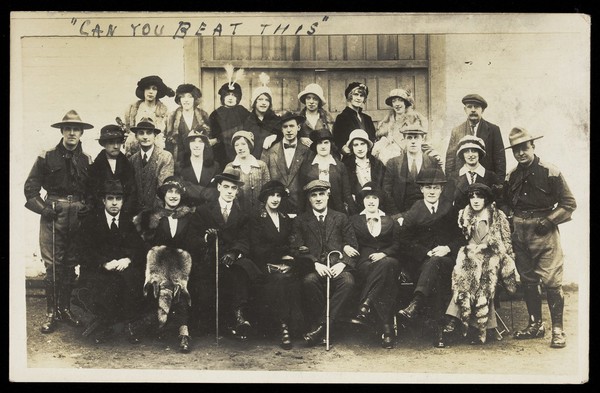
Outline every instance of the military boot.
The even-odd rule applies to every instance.
[[[552,324],[552,331],[551,348],[564,348],[566,345],[566,336],[563,330],[564,295],[561,287],[560,286],[556,288],[547,288],[547,300],[550,311]]]
[[[64,284],[59,287],[58,300],[58,313],[57,311],[58,320],[65,322],[72,326],[77,327],[81,326],[81,321],[71,312],[70,308],[72,289],[72,285],[68,284]]]
[[[515,339],[531,339],[544,337],[545,333],[545,327],[541,317],[541,289],[540,285],[535,285],[529,284],[524,286],[524,296],[529,316],[529,325],[525,328],[517,331],[513,334]]]
[[[40,329],[42,333],[46,334],[54,331],[56,327],[56,319],[57,317],[55,307],[55,303],[54,290],[52,284],[46,284],[45,292],[46,296],[47,304],[47,311],[46,318]]]

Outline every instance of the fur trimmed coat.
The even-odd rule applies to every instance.
[[[452,275],[452,282],[453,298],[460,310],[460,319],[465,328],[465,334],[470,322],[475,325],[481,336],[485,335],[489,312],[489,305],[493,302],[497,285],[499,281],[510,294],[516,291],[517,276],[511,239],[511,234],[508,221],[504,213],[492,203],[485,208],[488,212],[488,232],[481,242],[477,242],[474,231],[477,223],[477,217],[471,207],[467,206],[459,212],[458,224],[468,242],[467,245],[461,247],[458,252],[457,259]]]

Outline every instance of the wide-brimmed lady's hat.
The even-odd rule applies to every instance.
[[[159,186],[157,190],[157,194],[160,199],[164,199],[166,192],[170,189],[174,188],[178,190],[182,196],[186,193],[186,189],[182,181],[179,177],[175,176],[169,176],[164,180],[163,184]]]
[[[179,105],[181,105],[181,96],[186,93],[190,93],[193,97],[196,100],[203,96],[202,95],[201,91],[199,88],[192,84],[181,84],[176,89],[174,101]]]
[[[491,188],[488,186],[482,183],[474,183],[468,186],[467,195],[471,196],[473,193],[477,193],[483,196],[487,203],[493,202],[494,198],[494,194]]]
[[[231,142],[232,146],[235,144],[236,140],[240,138],[244,138],[247,142],[249,147],[249,150],[252,152],[254,148],[254,134],[251,132],[243,130],[241,130],[234,133],[231,139]]]
[[[346,144],[346,147],[352,151],[351,147],[354,139],[359,139],[365,141],[368,145],[370,150],[373,146],[373,142],[370,140],[368,135],[366,131],[362,129],[355,129],[350,133],[349,138]]]
[[[304,116],[297,114],[294,113],[290,111],[286,111],[280,118],[279,121],[280,127],[286,122],[290,120],[296,120],[297,124],[299,125],[303,124],[306,120]]]
[[[385,104],[391,107],[392,107],[392,102],[394,98],[400,98],[405,102],[405,106],[408,107],[414,105],[414,101],[411,94],[410,90],[400,89],[402,88],[398,88],[390,91],[385,101]]]
[[[65,126],[70,126],[79,127],[83,130],[93,128],[93,125],[83,122],[78,114],[75,110],[69,110],[64,116],[61,122],[58,122],[51,125],[51,127],[56,128],[61,128]]]
[[[283,197],[289,196],[289,192],[283,183],[277,180],[271,180],[264,184],[259,193],[258,200],[265,203],[268,197],[269,196],[275,193],[279,193]]]
[[[299,101],[303,104],[305,104],[306,99],[306,95],[311,94],[313,94],[317,96],[321,102],[320,105],[321,106],[325,105],[326,103],[323,90],[319,85],[315,83],[311,83],[306,86],[304,90],[299,93],[298,96]]]
[[[226,180],[234,183],[238,185],[244,185],[244,183],[241,179],[241,172],[237,169],[229,167],[226,167],[221,174],[216,175],[211,181],[212,182],[221,183],[221,181]]]
[[[443,184],[447,183],[446,176],[441,168],[423,168],[416,178],[416,183],[424,185],[433,184]]]
[[[532,141],[543,137],[544,136],[532,136],[525,128],[519,127],[514,127],[511,131],[509,135],[509,146],[504,149],[508,149],[520,144],[528,141]]]
[[[486,154],[485,147],[485,142],[480,138],[473,135],[467,135],[462,138],[459,141],[456,155],[458,157],[462,157],[462,153],[467,149],[475,149],[479,151],[479,157],[480,161]]]
[[[157,87],[157,93],[156,98],[159,99],[165,96],[172,97],[176,94],[171,88],[166,85],[160,77],[155,75],[150,75],[152,76],[147,76],[139,80],[136,87],[135,94],[139,99],[144,100],[144,90],[148,87],[153,85]]]
[[[100,135],[98,141],[100,145],[104,145],[104,142],[111,140],[118,140],[122,143],[125,139],[123,130],[120,126],[111,124],[105,126],[101,128]]]
[[[362,90],[365,96],[365,99],[368,95],[368,91],[369,93],[368,87],[364,84],[360,82],[351,82],[347,87],[345,90],[345,95],[346,99],[347,99],[349,95],[353,90],[358,88]]]
[[[369,195],[373,195],[377,197],[378,197],[381,201],[383,197],[383,193],[382,190],[378,187],[376,183],[375,183],[371,181],[364,184],[359,192],[359,195],[360,199],[364,199],[365,197]]]
[[[138,131],[143,130],[149,130],[154,131],[155,135],[161,133],[161,130],[155,127],[153,120],[150,118],[142,118],[137,124],[135,127],[131,127],[131,131],[135,133]]]

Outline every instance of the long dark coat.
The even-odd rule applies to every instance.
[[[123,153],[119,153],[116,159],[116,163],[115,172],[113,173],[108,162],[107,156],[104,150],[98,154],[90,168],[90,181],[94,196],[94,206],[101,211],[104,209],[102,202],[98,196],[98,193],[106,180],[119,180],[123,187],[123,206],[122,210],[133,216],[137,213],[138,202],[137,199],[137,187],[135,181],[135,173],[132,165]]]
[[[342,112],[337,115],[333,127],[333,134],[336,146],[340,152],[343,146],[347,143],[351,132],[356,129],[362,129],[368,133],[370,141],[375,142],[376,138],[376,130],[372,118],[368,115],[361,111],[360,115],[362,119],[362,124],[358,119],[356,111],[347,106]]]

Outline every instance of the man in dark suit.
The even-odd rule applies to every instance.
[[[269,149],[263,152],[262,159],[266,164],[269,169],[271,180],[278,180],[289,190],[289,197],[282,201],[281,211],[285,213],[294,215],[298,214],[300,203],[304,203],[300,181],[299,172],[301,165],[307,158],[310,154],[310,150],[306,145],[299,143],[297,136],[301,125],[305,120],[304,116],[296,115],[291,112],[287,112],[282,115],[280,122],[283,139],[279,142],[275,144]]]
[[[400,131],[402,132],[406,141],[406,149],[402,155],[390,159],[387,163],[387,169],[384,176],[383,185],[384,191],[388,198],[388,206],[384,206],[383,210],[395,220],[399,220],[408,209],[412,206],[415,201],[423,199],[423,195],[416,181],[419,174],[424,170],[432,168],[441,168],[441,165],[435,158],[428,154],[424,154],[422,147],[426,132],[420,122],[416,122],[402,127]]]
[[[462,100],[464,106],[464,110],[467,115],[467,121],[456,127],[452,130],[449,143],[446,154],[445,172],[449,179],[456,176],[463,163],[462,158],[456,156],[459,142],[465,135],[473,135],[481,138],[484,142],[486,149],[486,156],[481,158],[481,164],[487,169],[495,173],[500,179],[504,179],[506,175],[506,159],[504,145],[500,129],[498,126],[487,121],[482,118],[483,113],[489,104],[479,94],[468,94]]]
[[[307,195],[311,208],[295,218],[292,251],[295,258],[311,267],[303,279],[304,299],[307,308],[306,313],[313,328],[303,336],[306,344],[310,346],[321,343],[326,331],[326,289],[327,277],[331,278],[330,321],[334,321],[352,290],[354,286],[354,279],[351,272],[357,263],[355,258],[359,256],[356,236],[347,216],[343,213],[327,208],[330,187],[329,183],[322,180],[313,180],[303,188]],[[339,251],[341,255],[336,253],[330,254],[334,251]]]
[[[457,214],[450,200],[440,197],[446,182],[444,173],[441,169],[433,168],[422,171],[417,179],[423,194],[423,200],[415,202],[411,208],[405,213],[400,233],[400,260],[408,269],[412,277],[416,282],[413,299],[407,307],[399,311],[398,315],[403,323],[407,324],[412,322],[426,301],[433,303],[434,316],[441,316],[450,295],[451,275],[456,259],[456,254],[462,239],[457,223]]]
[[[251,332],[252,326],[246,317],[250,294],[253,284],[263,274],[249,257],[250,251],[249,231],[250,217],[247,212],[243,211],[236,198],[240,186],[244,184],[240,179],[240,171],[233,168],[227,168],[212,180],[217,183],[218,199],[210,202],[197,209],[198,218],[207,235],[208,247],[213,244],[215,235],[218,239],[218,246],[219,274],[221,278],[219,287],[228,303],[227,307],[234,319],[231,333],[237,338],[245,340]],[[203,263],[201,277],[214,277],[216,272],[215,263],[215,256],[212,250],[207,255]],[[204,284],[205,292],[199,296],[205,300],[214,299],[215,293],[213,279]]]
[[[78,251],[80,266],[80,287],[77,292],[79,298],[99,319],[95,330],[99,332],[96,337],[97,344],[104,341],[113,333],[113,325],[119,322],[127,322],[126,333],[133,344],[138,342],[133,322],[140,314],[144,301],[142,289],[144,284],[145,246],[132,221],[131,216],[121,209],[124,204],[124,188],[118,180],[107,180],[98,191],[104,208],[96,211],[85,219],[79,232]]]

